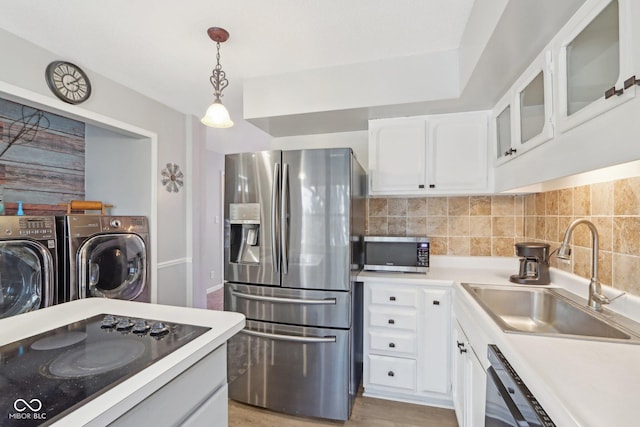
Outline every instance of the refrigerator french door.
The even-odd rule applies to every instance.
[[[293,414],[344,420],[348,418],[360,378],[361,350],[360,325],[362,317],[356,314],[362,296],[353,282],[362,265],[362,238],[364,230],[364,209],[365,181],[364,172],[349,149],[332,149],[258,152],[225,156],[225,310],[241,312],[248,318],[247,327],[229,342],[228,368],[230,397],[235,400]]]

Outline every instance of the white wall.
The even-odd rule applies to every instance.
[[[45,82],[44,71],[49,63],[54,60],[65,59],[82,66],[82,58],[63,58],[0,29],[0,49],[5,59],[0,70],[0,95],[30,105],[47,105],[49,111],[84,121],[99,127],[105,122],[121,122],[132,128],[143,130],[140,134],[157,136],[157,148],[152,148],[152,158],[150,166],[152,176],[169,161],[184,166],[186,158],[186,138],[185,125],[186,119],[184,115],[104,77],[93,70],[85,69],[93,85],[92,98],[79,106],[71,106],[60,101],[51,94]],[[149,209],[157,211],[157,220],[153,221],[152,229],[157,229],[157,235],[150,236],[157,252],[158,269],[156,273],[158,297],[158,302],[184,304],[184,298],[175,300],[173,292],[165,293],[162,289],[180,287],[183,295],[187,286],[187,268],[186,197],[185,192],[168,194],[153,178],[145,194],[141,194],[140,198],[157,199],[157,204]],[[108,181],[117,170],[99,178]],[[10,57],[11,66],[7,66]]]
[[[147,139],[137,139],[121,135],[114,132],[87,124],[85,136],[85,199],[99,201],[115,205],[107,212],[116,215],[139,215],[150,216],[151,196],[148,191],[150,187],[151,165],[151,141]]]
[[[295,136],[275,138],[271,139],[269,149],[276,150],[308,149],[313,148],[332,148],[351,147],[358,161],[365,170],[368,171],[368,131],[355,131],[353,132],[348,132],[324,134]]]

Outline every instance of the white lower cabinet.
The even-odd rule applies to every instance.
[[[223,344],[168,383],[110,424],[110,426],[141,426],[145,425],[164,426],[197,426],[206,425],[214,427],[228,427],[228,398],[226,378],[226,344]]]
[[[401,282],[373,280],[369,281],[365,279],[364,318],[364,395],[369,396],[422,404],[451,407],[450,348],[451,291],[449,283],[423,285]]]
[[[485,412],[486,380],[486,372],[470,344],[464,331],[458,322],[454,320],[453,337],[453,346],[452,395],[457,419],[459,427],[479,427],[484,426],[485,422],[484,416]]]

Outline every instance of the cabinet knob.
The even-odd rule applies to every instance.
[[[461,354],[466,353],[467,351],[467,349],[463,347],[461,348],[459,348],[460,355]]]
[[[396,301],[396,297],[394,296],[390,296],[389,299],[391,301]]]
[[[388,322],[388,324],[395,324],[395,320],[393,319],[389,319]]]
[[[464,343],[459,341],[456,341],[458,349],[459,348],[460,348],[464,347]]]
[[[434,300],[433,303],[433,305],[440,305],[440,301],[438,300]]]
[[[389,371],[388,374],[389,377],[394,377],[395,375],[393,371]]]
[[[393,343],[389,343],[389,348],[395,348],[395,343],[391,342]]]
[[[419,184],[418,187],[420,189],[424,189],[425,187],[425,185],[423,184]]]
[[[609,89],[605,91],[605,99],[607,99],[614,96],[614,95],[618,96],[622,95],[624,89],[616,89],[615,86],[614,86]]]
[[[635,75],[633,76],[632,76],[628,79],[624,81],[624,88],[625,90],[628,89],[634,85],[640,85],[640,80],[637,80]]]
[[[504,155],[506,156],[511,155],[517,152],[517,149],[513,148],[510,148],[506,151],[505,151]]]

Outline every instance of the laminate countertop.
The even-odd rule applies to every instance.
[[[438,284],[449,283],[453,290],[453,310],[456,317],[465,319],[467,324],[473,324],[473,331],[466,331],[476,354],[486,371],[488,364],[486,353],[486,344],[496,344],[556,425],[563,427],[620,427],[640,425],[640,411],[637,406],[640,393],[640,345],[621,342],[608,342],[569,338],[552,337],[504,332],[463,287],[460,283],[472,283],[511,286],[520,286],[508,281],[509,276],[518,272],[518,258],[470,257],[432,257],[432,267],[427,274],[407,274],[364,272],[360,274],[359,279],[369,281],[393,281],[409,283]],[[551,268],[551,287],[561,287],[586,300],[589,280]],[[623,295],[605,308],[624,315],[636,321],[640,321],[640,298],[632,295]],[[618,290],[602,287],[610,298],[620,294]]]
[[[119,316],[152,319],[174,323],[181,323],[209,327],[209,330],[141,371],[89,401],[52,425],[84,425],[88,423],[99,425],[105,425],[113,421],[156,391],[224,343],[244,327],[245,319],[243,315],[238,313],[170,306],[100,298],[89,298],[66,303],[0,320],[0,346],[96,315],[107,313]]]

